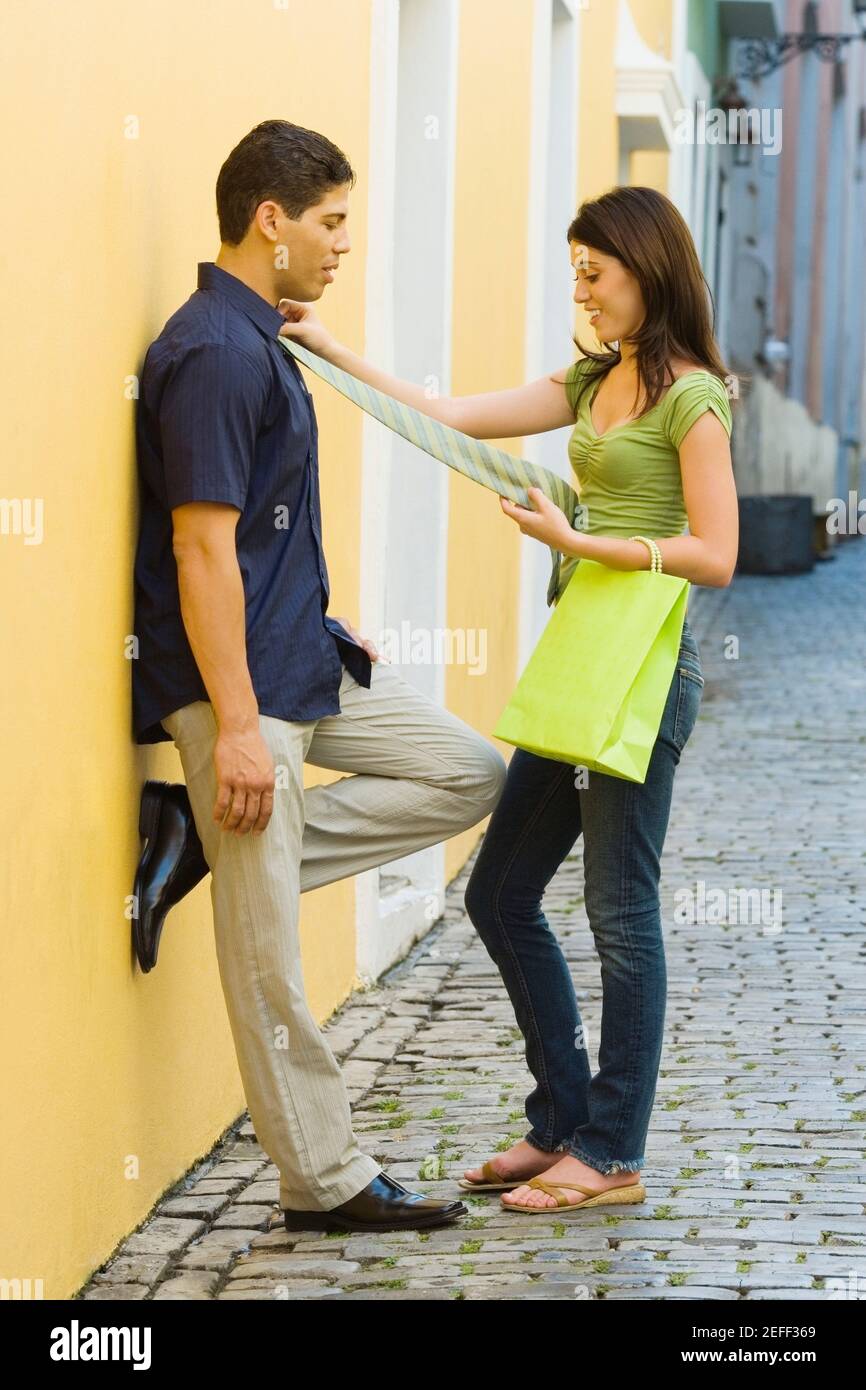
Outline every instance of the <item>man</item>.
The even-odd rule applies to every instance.
[[[221,244],[216,262],[199,264],[197,289],[148,348],[141,381],[137,437],[141,492],[140,534],[135,566],[135,629],[141,645],[133,670],[134,737],[141,744],[173,739],[181,757],[196,826],[210,870],[218,963],[245,1094],[258,1139],[280,1171],[280,1199],[288,1229],[384,1230],[438,1225],[465,1214],[463,1203],[435,1201],[396,1184],[356,1144],[342,1074],[305,1002],[298,936],[299,893],[381,864],[462,832],[491,812],[503,788],[505,765],[497,751],[473,730],[402,680],[347,623],[326,616],[330,585],[322,547],[315,412],[299,370],[278,343],[280,299],[318,300],[350,247],[346,221],[353,171],[340,150],[316,133],[276,119],[259,124],[232,151],[219,173],[216,192]],[[357,775],[304,792],[303,761]]]

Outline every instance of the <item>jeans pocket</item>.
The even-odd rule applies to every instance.
[[[700,708],[704,684],[704,680],[697,663],[690,654],[680,652],[676,670],[678,688],[676,710],[672,737],[677,749],[682,752],[694,728]]]

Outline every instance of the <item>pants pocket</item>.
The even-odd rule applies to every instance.
[[[172,738],[176,747],[189,746],[205,739],[212,741],[216,739],[218,730],[212,706],[209,701],[196,701],[174,710],[161,720],[162,725]]]
[[[672,739],[678,750],[682,752],[695,726],[701,703],[704,684],[703,676],[690,659],[681,654],[676,669],[678,688],[676,709]]]

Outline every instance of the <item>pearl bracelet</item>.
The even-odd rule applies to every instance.
[[[634,535],[627,538],[630,540],[637,540],[642,542],[649,548],[651,557],[651,562],[650,571],[656,573],[662,573],[662,560],[660,550],[654,539],[639,535]]]

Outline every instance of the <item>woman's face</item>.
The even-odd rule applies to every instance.
[[[635,332],[643,321],[645,308],[636,277],[615,257],[606,255],[587,245],[577,242],[570,242],[571,259],[575,274],[574,301],[585,308],[600,343],[619,341]]]

